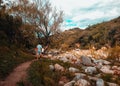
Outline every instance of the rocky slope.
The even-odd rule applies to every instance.
[[[74,73],[74,78],[70,81],[66,83],[64,83],[64,79],[60,81],[59,82],[60,86],[91,86],[119,86],[120,84],[120,77],[119,79],[120,73],[120,65],[119,63],[117,64],[116,65],[114,64],[110,61],[106,59],[108,56],[108,51],[102,48],[96,51],[97,50],[95,50],[91,52],[91,50],[83,50],[77,49],[62,53],[63,54],[59,54],[59,51],[54,50],[50,52],[49,53],[50,58],[51,60],[55,60],[57,59],[63,61],[64,63],[68,62],[72,64],[78,65],[81,69],[76,68],[78,67],[73,67],[65,68],[64,66],[57,64],[49,65],[50,69],[53,70],[60,71],[64,72],[66,70],[70,70],[68,71]],[[118,61],[119,62],[120,62],[120,57]]]
[[[43,58],[42,58],[36,62],[35,62],[32,64],[28,74],[29,74],[30,82],[36,86],[42,86],[40,85],[47,86],[48,86],[48,83],[51,86],[119,86],[120,84],[120,57],[118,58],[116,62],[114,59],[112,61],[108,59],[108,48],[107,50],[104,48],[102,48],[98,50],[89,50],[75,49],[67,51],[50,50],[48,53],[48,55]],[[34,76],[34,80],[33,78]],[[37,81],[34,81],[35,80]]]
[[[52,43],[51,43],[52,45],[51,46],[55,48],[59,48],[62,47],[64,49],[73,47],[74,48],[75,43],[80,43],[81,47],[82,48],[87,49],[92,46],[94,46],[99,49],[100,48],[103,46],[104,46],[108,45],[112,47],[116,45],[119,45],[120,43],[120,17],[117,18],[106,22],[104,22],[90,26],[84,30],[78,29],[80,28],[75,28],[68,30],[65,31],[61,33],[55,35],[51,37]]]

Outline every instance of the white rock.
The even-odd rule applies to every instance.
[[[85,70],[85,72],[89,74],[93,74],[97,72],[96,68],[94,67],[87,67]]]
[[[119,68],[117,66],[113,66],[112,68],[113,70],[117,70]]]
[[[54,66],[55,70],[60,71],[64,71],[64,67],[58,64],[55,64]]]
[[[96,82],[96,86],[105,86],[104,83],[105,82],[101,79],[98,79]]]
[[[48,54],[48,57],[51,58],[53,56],[50,54]]]
[[[69,67],[69,72],[75,72],[73,73],[78,72],[79,72],[79,69],[73,67]]]
[[[62,85],[63,86],[65,84],[64,81],[59,81],[59,85],[61,86]]]
[[[113,74],[115,72],[112,70],[110,70],[110,66],[103,66],[100,70],[104,73],[109,74]]]
[[[54,66],[53,65],[49,65],[50,70],[54,70]]]
[[[111,64],[111,62],[104,60],[103,64],[107,65]]]
[[[75,73],[75,76],[73,80],[77,81],[78,80],[83,78],[87,75],[86,74],[80,73]]]
[[[67,83],[63,86],[74,86],[75,81],[71,81]]]
[[[61,57],[58,59],[64,62],[68,62],[68,59],[65,57]]]
[[[96,66],[96,68],[100,69],[103,65],[101,64],[103,63],[97,63]]]
[[[75,86],[90,86],[90,84],[87,80],[83,79],[79,79],[74,85]]]
[[[82,64],[87,65],[93,65],[90,58],[86,56],[81,56],[81,58]]]

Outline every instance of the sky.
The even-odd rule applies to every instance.
[[[58,10],[63,10],[64,12],[64,21],[61,28],[63,29],[61,30],[65,30],[70,29],[76,27],[80,27],[78,28],[84,29],[90,25],[96,24],[101,22],[108,21],[114,18],[118,18],[116,17],[120,16],[120,0],[51,0],[52,5],[53,5],[54,7],[55,5]]]
[[[116,18],[120,16],[120,0],[50,0],[50,1],[52,5],[52,6],[57,8],[57,10],[63,10],[64,14],[64,19],[63,19],[64,21],[61,27],[63,31],[66,30],[73,28],[78,27],[82,29],[84,29],[91,25],[103,22],[108,21],[112,19]],[[15,0],[10,0],[11,1],[17,1]],[[8,1],[8,0],[4,0],[4,1]]]

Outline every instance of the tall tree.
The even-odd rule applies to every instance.
[[[63,13],[62,11],[58,11],[54,8],[52,6],[49,0],[34,0],[31,2],[30,2],[27,0],[19,0],[19,3],[18,4],[13,6],[12,8],[12,12],[13,12],[22,17],[24,20],[26,22],[33,25],[35,27],[35,31],[40,34],[39,37],[45,37],[46,41],[46,43],[49,43],[50,42],[49,38],[51,34],[52,35],[61,30],[59,28],[60,26],[63,21]]]

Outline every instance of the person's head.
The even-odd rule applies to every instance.
[[[38,42],[38,44],[41,44],[41,42]]]

